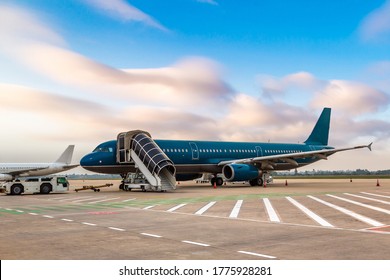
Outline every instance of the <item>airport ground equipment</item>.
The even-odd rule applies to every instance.
[[[125,164],[134,163],[136,168],[136,173],[141,172],[149,184],[148,189],[156,191],[164,191],[176,189],[176,181],[175,177],[176,169],[173,163],[165,153],[159,147],[148,132],[140,130],[132,130],[134,131],[123,132],[117,135],[117,152],[116,159],[118,164]],[[145,190],[146,185],[144,187]]]
[[[47,194],[52,192],[57,193],[65,192],[69,190],[69,183],[66,177],[61,177],[55,176],[53,177],[48,177],[32,178],[24,180],[19,180],[19,179],[6,182],[2,184],[2,188],[4,189],[6,194],[16,195],[25,194],[36,194],[34,193]]]
[[[103,184],[105,185],[94,186],[90,185],[88,186],[84,186],[81,188],[79,188],[75,189],[76,192],[84,190],[93,190],[95,192],[100,192],[100,189],[105,187],[109,187],[113,185],[114,184]]]
[[[136,173],[128,173],[126,178],[121,182],[120,189],[121,189],[125,191],[130,191],[134,189],[138,189],[144,191],[152,191],[156,189],[151,185],[149,183],[144,175],[138,170]]]

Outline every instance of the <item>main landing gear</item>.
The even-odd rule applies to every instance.
[[[211,178],[210,182],[213,187],[215,183],[216,185],[217,186],[222,186],[224,182],[223,179],[223,178],[215,176],[212,178]]]

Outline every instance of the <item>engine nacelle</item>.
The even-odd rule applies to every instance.
[[[247,164],[228,164],[223,167],[222,171],[224,178],[225,176],[226,181],[248,181],[259,177],[260,176],[260,172],[257,167]]]
[[[13,179],[12,175],[6,174],[0,174],[0,181],[9,181]]]

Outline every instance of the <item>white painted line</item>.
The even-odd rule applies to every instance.
[[[141,235],[152,237],[159,238],[163,237],[158,235],[153,234],[145,233],[141,233]]]
[[[13,209],[7,208],[4,209],[8,211],[13,211]]]
[[[266,208],[267,213],[269,217],[270,221],[275,222],[281,222],[278,216],[269,199],[267,198],[263,198],[263,201]]]
[[[110,229],[118,231],[125,231],[125,229],[118,228],[114,227],[107,227]]]
[[[256,256],[267,258],[271,259],[275,259],[276,257],[268,255],[260,254],[251,252],[243,251],[238,251],[238,253],[246,254]]]
[[[48,218],[55,218],[53,216],[45,215],[43,215],[43,217]]]
[[[113,198],[107,199],[96,201],[90,202],[87,204],[93,204],[107,201],[114,200],[119,198],[121,197],[115,197]]]
[[[84,222],[82,222],[82,224],[92,226],[96,226],[96,224]]]
[[[292,198],[290,197],[286,197],[287,201],[288,200],[295,206],[302,211],[312,219],[322,226],[327,227],[334,227],[334,226],[321,217],[316,214]]]
[[[235,205],[230,214],[229,218],[237,218],[239,214],[243,201],[244,200],[238,200]]]
[[[61,220],[69,222],[73,222],[73,220],[67,219],[61,219]]]
[[[186,205],[187,204],[180,204],[166,211],[169,212],[173,212],[182,207]]]
[[[96,198],[97,197],[93,197],[89,198],[83,199],[72,201],[72,203],[84,202],[85,201],[91,200],[95,200]],[[99,197],[99,199],[106,198],[106,196],[102,197]]]
[[[361,221],[367,224],[374,226],[384,226],[384,224],[364,216],[351,211],[347,209],[341,207],[322,200],[318,198],[308,195],[308,197],[327,206],[337,210],[343,213]]]
[[[35,213],[30,213],[28,214],[37,216],[39,214]]]
[[[364,192],[360,192],[363,194],[365,194],[373,196],[382,197],[386,198],[390,198],[390,196],[388,196],[376,194]]]
[[[201,243],[190,241],[185,240],[181,242],[185,243],[199,246],[208,247],[211,245],[207,244]]]
[[[82,197],[84,196],[80,196],[76,197],[69,198],[58,200],[59,201],[66,201],[77,200],[81,198],[83,199],[86,198],[95,198],[97,197],[87,196]]]
[[[363,207],[367,208],[380,212],[387,213],[385,214],[390,214],[390,210],[387,210],[379,207],[373,206],[366,204],[361,203],[356,201],[351,200],[336,196],[328,194],[327,195],[327,196],[341,200],[349,203],[357,205]]]
[[[132,198],[132,199],[123,200],[122,202],[126,202],[136,200],[136,198]]]
[[[65,197],[67,196],[60,196],[62,197],[58,197],[49,199],[47,200],[60,200],[64,198]]]
[[[152,208],[156,206],[157,205],[152,205],[150,206],[144,207],[143,210],[147,210]]]
[[[390,205],[390,202],[381,200],[368,197],[361,196],[353,194],[347,193],[343,193],[346,195],[355,197],[364,199],[373,201],[378,202],[384,204]]]
[[[213,206],[216,202],[217,201],[213,201],[204,206],[195,213],[195,215],[202,215],[204,213]]]
[[[16,210],[16,212],[23,213],[25,212],[21,210]]]

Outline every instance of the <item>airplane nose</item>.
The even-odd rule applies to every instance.
[[[80,161],[80,165],[83,167],[87,167],[93,165],[93,160],[94,162],[93,155],[89,154],[85,155]]]

